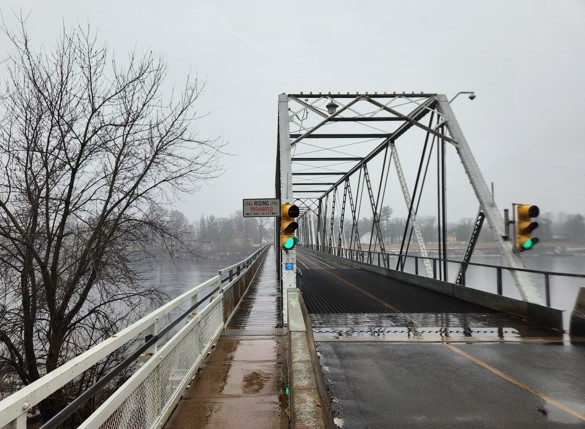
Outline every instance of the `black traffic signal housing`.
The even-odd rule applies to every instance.
[[[521,252],[532,249],[539,241],[538,237],[533,237],[533,231],[539,226],[538,222],[533,221],[533,219],[539,216],[540,211],[538,206],[526,204],[517,204],[516,207],[517,218],[516,223],[516,249]]]
[[[298,238],[295,236],[295,232],[298,228],[298,224],[296,220],[300,213],[299,208],[294,204],[287,203],[281,205],[281,248],[285,250],[292,250],[298,242]]]

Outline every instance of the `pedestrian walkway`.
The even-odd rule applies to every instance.
[[[257,276],[232,319],[208,359],[179,403],[165,427],[169,429],[204,428],[271,428],[288,428],[288,400],[286,395],[287,377],[286,357],[287,337],[281,321],[282,304],[274,261],[274,249],[270,249]]]

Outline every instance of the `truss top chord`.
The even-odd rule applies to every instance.
[[[367,93],[369,92],[361,93],[357,92],[351,93],[349,92],[345,94],[337,93],[339,94],[323,93],[304,93],[296,93],[288,94],[288,96],[296,97],[301,98],[321,98],[325,97],[342,98],[353,98],[361,96],[365,96],[373,98],[417,98],[432,97],[437,95],[437,93],[414,92],[406,93],[399,94],[395,92],[393,93]]]

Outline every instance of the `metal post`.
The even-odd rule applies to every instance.
[[[278,111],[278,135],[279,151],[278,155],[280,171],[279,170],[281,204],[288,203],[293,203],[292,170],[291,167],[291,147],[289,117],[289,98],[287,94],[279,94]],[[296,249],[286,251],[279,249],[281,254],[281,265],[279,269],[281,272],[281,279],[283,307],[283,321],[286,321],[288,312],[287,303],[287,288],[296,288]]]
[[[191,307],[192,307],[198,302],[199,292],[196,292],[191,298]],[[187,322],[197,316],[198,313],[197,310],[194,310],[189,316]]]
[[[145,335],[144,339],[146,343],[153,337],[157,335],[159,331],[159,317],[157,317],[152,325],[151,325],[144,331]],[[148,348],[145,352],[141,354],[138,360],[138,364],[141,366],[153,356],[158,350],[156,341],[152,346]]]
[[[503,268],[499,267],[497,269],[497,294],[499,295],[503,295],[502,275],[502,269]]]
[[[548,273],[546,273],[545,276],[545,292],[546,302],[546,306],[550,307],[551,306],[550,289],[550,277]]]

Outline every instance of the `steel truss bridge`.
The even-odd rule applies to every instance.
[[[58,391],[69,403],[41,426],[45,429],[64,427],[99,428],[253,428],[411,427],[415,428],[520,427],[542,428],[581,427],[585,424],[585,352],[585,288],[581,289],[571,321],[571,336],[567,336],[561,311],[550,307],[550,278],[585,280],[581,275],[527,269],[508,235],[506,225],[451,108],[446,95],[426,93],[363,93],[329,94],[280,94],[278,104],[276,195],[282,203],[298,205],[299,245],[289,250],[267,244],[242,261],[228,267],[45,376],[0,401],[0,429],[38,427],[38,405]],[[449,192],[469,196],[464,204],[476,221],[467,245],[455,252],[446,228],[453,201]],[[485,220],[505,264],[500,266],[471,262],[471,254]],[[83,393],[70,387],[97,363],[127,349],[124,359]],[[466,268],[474,266],[494,270],[497,294],[474,289]],[[503,276],[515,284],[517,298],[503,296]],[[82,406],[102,394],[102,400],[80,422]],[[536,284],[533,274],[545,282]],[[429,212],[437,222],[429,222]]]
[[[396,255],[392,268],[388,257],[383,258],[384,267],[403,271],[408,254],[418,254],[423,262],[422,275],[447,281],[452,278],[461,285],[465,277],[464,268],[450,278],[448,271],[449,239],[447,231],[449,192],[451,182],[455,193],[462,193],[461,185],[465,180],[471,185],[470,216],[478,219],[463,261],[468,262],[484,218],[523,300],[542,305],[543,299],[525,267],[520,255],[514,251],[514,243],[506,234],[506,225],[455,116],[450,102],[445,95],[428,93],[300,93],[281,95],[279,99],[279,116],[276,193],[282,202],[294,203],[300,207],[299,236],[301,243],[337,255],[347,252],[365,252],[370,263],[374,252]],[[433,250],[436,262],[429,258],[428,225],[422,225],[420,213],[430,208],[436,215]],[[387,206],[395,210],[403,206],[406,222],[388,236]],[[295,281],[291,272],[283,271],[283,287],[292,287]],[[452,171],[456,170],[454,159],[463,167],[461,174],[452,182]],[[283,255],[283,262],[294,262],[294,251]],[[363,218],[371,220],[365,228],[360,223]],[[388,237],[396,244],[388,247]]]

